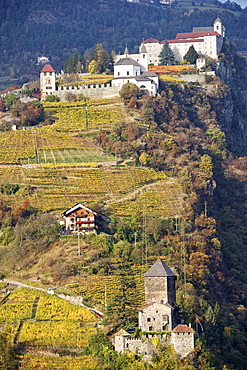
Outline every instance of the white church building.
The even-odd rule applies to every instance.
[[[153,72],[148,70],[148,54],[146,50],[145,45],[142,45],[140,49],[140,53],[134,55],[135,59],[129,54],[127,46],[124,53],[121,57],[116,59],[114,67],[114,78],[112,81],[112,86],[116,86],[120,90],[125,83],[132,83],[137,85],[140,89],[148,92],[150,96],[155,96],[159,87],[159,83],[158,76]]]
[[[140,48],[140,53],[136,54],[129,54],[128,56],[141,64],[143,63],[143,54],[141,50],[145,50],[146,56],[145,63],[150,64],[159,65],[159,55],[165,42],[167,41],[174,54],[176,61],[181,62],[192,44],[199,55],[205,55],[216,60],[218,55],[221,51],[225,34],[225,29],[220,18],[217,18],[212,27],[194,27],[193,32],[183,33],[177,33],[175,40],[165,40],[161,41],[154,38],[148,38],[141,43]],[[125,56],[124,55],[116,55],[116,62]]]

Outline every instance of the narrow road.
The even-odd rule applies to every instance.
[[[92,312],[98,315],[103,317],[104,315],[102,312],[97,309],[93,308],[89,308],[89,307],[83,304],[83,297],[77,296],[72,296],[61,294],[56,294],[54,291],[54,295],[72,304],[80,306],[90,310]],[[14,280],[8,279],[3,279],[3,281],[9,284],[19,287],[29,288],[29,289],[42,291],[46,293],[48,293],[48,290],[46,289],[36,287],[25,284]]]

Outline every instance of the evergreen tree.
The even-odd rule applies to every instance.
[[[82,67],[82,63],[81,62],[82,58],[80,54],[74,54],[67,59],[64,64],[64,69],[65,73],[76,73],[81,72]]]
[[[190,63],[191,64],[195,64],[197,57],[198,59],[198,54],[195,49],[193,45],[191,45],[187,52],[184,56],[183,59]]]
[[[158,57],[159,57],[159,65],[173,65],[175,62],[175,57],[173,52],[170,47],[168,42],[166,40],[165,42],[160,53]]]

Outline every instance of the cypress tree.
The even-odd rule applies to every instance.
[[[183,59],[190,63],[191,64],[195,64],[197,57],[198,59],[198,54],[195,49],[193,45],[191,45],[187,52],[184,56]]]
[[[173,65],[175,62],[175,58],[174,54],[169,45],[167,41],[165,41],[165,42],[160,53],[158,57],[159,57],[159,65]]]

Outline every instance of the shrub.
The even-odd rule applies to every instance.
[[[48,95],[45,99],[46,102],[59,102],[60,100],[61,99],[57,96],[53,95]]]

